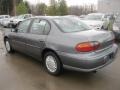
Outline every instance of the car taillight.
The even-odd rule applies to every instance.
[[[78,52],[88,52],[96,50],[99,48],[100,44],[101,43],[97,42],[93,41],[95,42],[85,42],[77,44],[75,48]]]

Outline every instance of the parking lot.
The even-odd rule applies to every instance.
[[[9,31],[9,29],[1,28],[0,33],[0,90],[120,90],[120,52],[118,49],[118,53],[116,58],[114,62],[108,66],[100,70],[99,69],[97,73],[84,73],[80,72],[72,71],[65,70],[64,72],[61,76],[57,77],[52,76],[46,73],[41,63],[37,61],[36,60],[26,56],[19,53],[9,54],[6,53],[3,43],[3,37],[2,35],[4,31]],[[119,47],[120,49],[120,46],[118,43]]]

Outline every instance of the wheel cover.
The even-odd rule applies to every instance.
[[[51,72],[55,72],[57,69],[57,64],[55,58],[52,56],[47,56],[46,59],[46,65],[47,69]]]
[[[10,51],[10,45],[8,41],[6,41],[6,47],[7,51]]]

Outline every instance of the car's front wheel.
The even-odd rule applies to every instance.
[[[9,39],[5,39],[5,46],[8,53],[9,53],[13,52],[13,50],[9,42]]]
[[[47,52],[44,56],[44,61],[45,67],[48,73],[52,74],[53,75],[59,75],[61,73],[62,69],[62,65],[59,58],[58,57],[55,53],[51,52]]]

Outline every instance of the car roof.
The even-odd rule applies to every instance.
[[[89,13],[91,14],[87,14],[90,15],[106,15],[103,13]]]
[[[22,15],[33,15],[31,14],[19,14]]]
[[[30,18],[38,18],[49,19],[60,18],[65,17],[67,16],[35,16]]]

